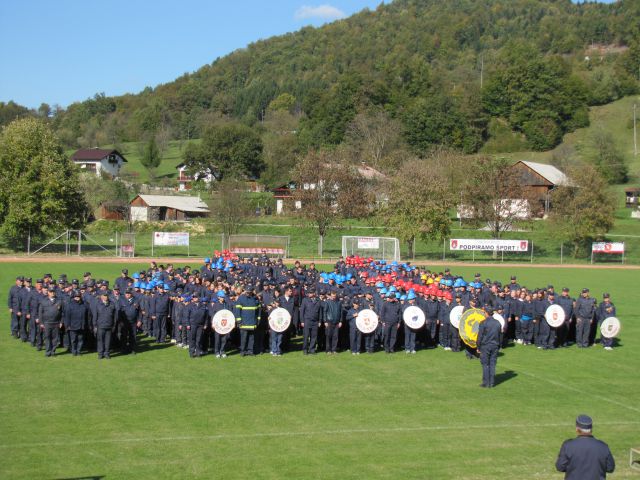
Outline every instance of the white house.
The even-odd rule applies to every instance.
[[[127,160],[115,149],[110,150],[106,149],[93,148],[91,149],[81,149],[77,151],[72,155],[71,159],[82,171],[91,172],[99,175],[104,172],[112,177],[117,177],[123,165]]]
[[[181,163],[175,167],[178,171],[178,190],[181,191],[191,190],[192,182],[201,179],[209,186],[211,182],[216,180],[214,174],[208,171],[207,172],[197,173],[192,176],[186,174],[186,165],[183,163]]]

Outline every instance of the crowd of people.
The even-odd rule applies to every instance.
[[[281,259],[273,260],[263,254],[254,258],[239,258],[225,251],[206,259],[200,268],[166,266],[153,263],[145,270],[130,273],[126,268],[113,283],[85,273],[82,279],[70,279],[63,273],[56,281],[50,273],[36,280],[18,276],[8,295],[12,335],[53,357],[61,345],[74,355],[96,350],[100,359],[109,359],[113,350],[134,354],[140,350],[139,339],[146,335],[158,343],[172,343],[197,357],[210,353],[221,359],[236,351],[243,357],[269,352],[273,357],[301,349],[304,354],[314,354],[323,349],[329,356],[343,350],[355,355],[380,351],[392,354],[400,345],[407,354],[415,354],[417,350],[439,348],[456,352],[464,350],[470,359],[478,353],[461,340],[458,329],[451,322],[451,310],[457,306],[483,309],[488,316],[499,314],[506,320],[499,339],[501,348],[511,343],[547,350],[575,345],[580,349],[596,344],[597,326],[606,318],[616,315],[616,308],[607,292],[599,304],[584,287],[576,300],[567,287],[557,291],[552,284],[538,289],[520,285],[515,275],[504,283],[476,275],[472,281],[454,274],[448,269],[438,272],[404,263],[379,261],[355,256],[339,259],[331,272],[320,272],[313,264],[288,267]],[[237,325],[229,334],[219,334],[213,329],[211,319],[221,310],[232,311]],[[269,327],[268,317],[275,308],[284,308],[291,315],[291,326],[284,332],[277,332]],[[361,333],[355,319],[363,309],[372,309],[379,317],[378,327],[373,333]],[[424,326],[418,330],[403,323],[403,310],[415,305],[425,314]],[[546,309],[553,304],[561,305],[566,319],[560,327],[551,327],[545,318]],[[600,337],[601,345],[609,351],[615,345],[612,338]]]

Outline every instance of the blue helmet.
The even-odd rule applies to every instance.
[[[136,273],[133,273],[132,278],[134,279],[138,279],[140,278],[140,274],[138,272],[134,272]]]
[[[140,288],[140,282],[137,281],[133,283],[133,287],[136,288]]]
[[[387,294],[388,292],[389,291],[385,288],[383,288],[380,290],[380,294],[383,295]]]
[[[226,294],[224,290],[219,290],[216,294],[217,297],[220,298],[226,298]]]
[[[407,300],[408,296],[406,295],[402,295],[401,297],[400,295],[400,300],[403,301]]]
[[[204,263],[211,263],[211,259],[209,257],[205,257],[207,258],[204,258]]]
[[[384,283],[382,282],[377,282],[375,286],[377,288],[384,288]]]
[[[412,300],[416,299],[416,296],[414,292],[410,290],[406,297],[407,300]]]

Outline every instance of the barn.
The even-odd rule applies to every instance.
[[[140,194],[133,199],[130,203],[130,215],[131,221],[139,221],[143,222],[158,221],[188,221],[193,218],[202,217],[206,217],[210,212],[208,205],[198,197],[190,196],[150,195]]]
[[[525,187],[527,191],[526,197],[538,200],[541,212],[546,215],[549,211],[551,207],[551,191],[558,186],[563,185],[570,185],[570,181],[566,175],[557,168],[551,165],[527,161],[517,161],[511,168],[516,170],[518,179],[520,179],[521,185]]]

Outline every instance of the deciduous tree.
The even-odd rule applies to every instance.
[[[64,153],[58,140],[49,127],[44,121],[30,118],[16,120],[6,127],[0,135],[0,168],[3,174],[0,180],[0,217],[1,231],[4,237],[10,244],[17,246],[23,243],[29,234],[37,236],[57,229],[78,228],[82,226],[87,216],[87,206],[80,185],[76,168],[71,161]]]

